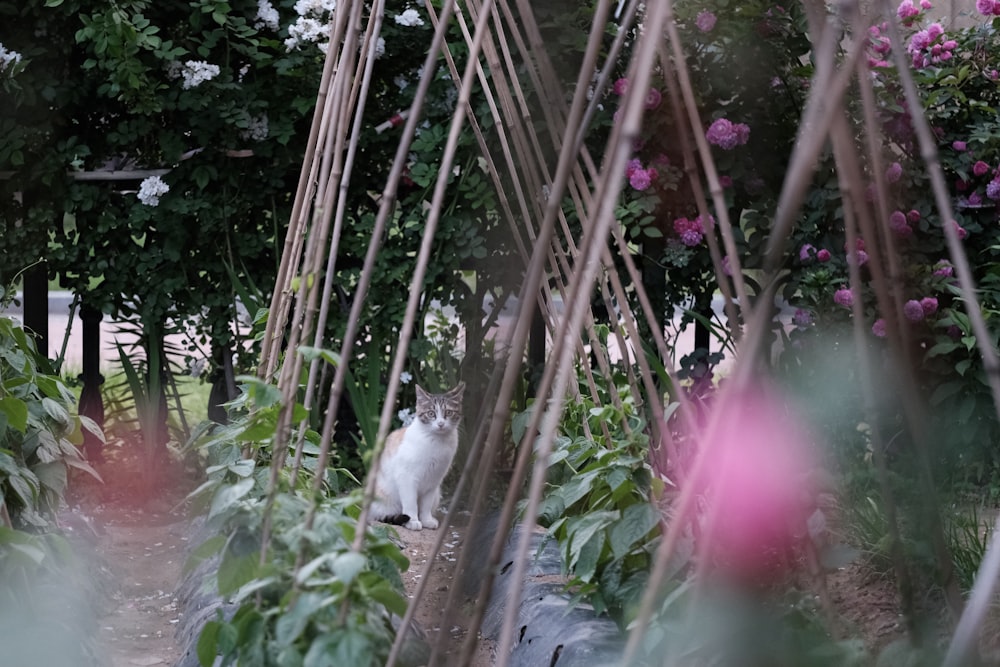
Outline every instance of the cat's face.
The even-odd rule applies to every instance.
[[[430,394],[417,385],[416,390],[417,397],[416,404],[416,418],[427,428],[435,432],[447,432],[457,427],[462,415],[462,398],[465,386],[464,382],[460,382],[455,388],[440,394]]]

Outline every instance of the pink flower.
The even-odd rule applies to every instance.
[[[911,299],[904,304],[903,309],[904,316],[911,322],[918,322],[924,319],[925,315],[921,302],[914,299]]]
[[[699,13],[696,18],[695,25],[701,32],[706,33],[712,31],[716,24],[717,18],[715,14],[706,10]]]
[[[986,196],[990,199],[995,201],[1000,199],[1000,181],[995,178],[989,182],[986,187]]]
[[[719,118],[712,123],[706,132],[706,139],[710,143],[726,150],[730,150],[739,145],[743,145],[748,141],[750,129],[746,124],[734,124],[726,118]]]
[[[923,311],[924,317],[929,317],[938,311],[938,300],[933,297],[925,297],[919,302]]]
[[[911,23],[913,19],[920,14],[920,10],[914,6],[912,0],[902,0],[897,9],[897,15],[901,20],[905,24]]]
[[[629,160],[626,166],[626,177],[630,178],[635,172],[643,168],[641,162],[638,158],[634,158]]]
[[[815,247],[810,244],[805,244],[800,247],[799,253],[799,257],[800,261],[805,262],[810,260],[816,252]]]
[[[821,263],[825,263],[831,261],[831,253],[826,249],[820,249],[816,255],[816,259]]]
[[[958,222],[953,220],[951,224],[955,230],[960,240],[964,240],[967,237],[968,233],[965,229],[958,224]]]
[[[982,176],[986,174],[990,171],[990,166],[985,162],[979,159],[973,166],[973,173],[977,176]]]
[[[933,276],[938,277],[944,277],[949,278],[954,276],[954,268],[950,261],[943,259],[934,265]]]
[[[724,188],[728,188],[732,187],[733,182],[731,177],[727,175],[723,175],[719,176],[719,185]]]
[[[660,105],[662,98],[662,93],[657,89],[651,87],[645,98],[645,108],[648,110],[656,109]]]
[[[726,385],[711,406],[726,418],[711,420],[719,426],[711,431],[711,440],[700,442],[709,458],[704,475],[694,480],[709,507],[710,518],[697,544],[699,559],[723,572],[727,578],[757,584],[769,578],[780,578],[789,565],[786,555],[801,538],[797,528],[803,526],[813,505],[810,500],[817,491],[811,482],[818,461],[809,429],[782,397],[766,385],[728,392]]]
[[[617,95],[622,96],[626,94],[628,90],[629,86],[629,80],[623,77],[616,80],[613,85],[612,92]]]
[[[909,225],[906,215],[902,211],[896,210],[890,215],[889,224],[890,229],[898,236],[902,238],[907,238],[912,235],[912,229]]]
[[[914,223],[918,222],[921,218],[920,212],[912,208],[906,215],[907,219],[910,223]]]
[[[635,190],[642,191],[646,190],[651,184],[652,180],[648,171],[640,168],[632,172],[628,177],[629,183]]]
[[[812,324],[813,320],[811,311],[799,308],[795,312],[793,316],[792,321],[797,327],[804,328]]]
[[[964,152],[967,148],[967,143],[963,141],[959,141],[955,140],[952,144],[953,149],[959,152]]]
[[[996,3],[996,0],[976,0],[976,8],[981,14],[989,16],[993,14]]]
[[[694,220],[690,220],[682,217],[674,220],[673,226],[681,241],[685,246],[692,247],[696,246],[701,243],[704,234],[702,224],[699,217]]]
[[[847,259],[848,263],[852,263],[856,261],[858,266],[863,266],[869,261],[869,257],[865,250],[861,249],[855,250],[857,251],[847,253]]]
[[[833,298],[836,304],[849,309],[853,304],[853,294],[850,289],[843,287],[840,289],[835,291]]]
[[[883,338],[886,336],[886,323],[883,318],[879,318],[873,323],[872,328],[872,332],[876,337]]]
[[[886,180],[890,183],[895,183],[902,177],[902,166],[897,162],[893,162],[886,170],[885,174]]]

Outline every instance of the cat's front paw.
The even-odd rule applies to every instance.
[[[410,530],[417,531],[422,530],[424,524],[422,524],[420,520],[414,519],[404,524],[404,527]]]
[[[423,527],[429,529],[433,530],[437,529],[439,525],[439,521],[435,518],[431,517],[426,517],[422,522]]]

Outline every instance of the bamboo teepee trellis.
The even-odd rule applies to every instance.
[[[768,308],[752,309],[723,196],[686,69],[671,0],[647,1],[627,72],[632,83],[601,160],[595,160],[583,145],[589,121],[609,81],[626,29],[620,30],[605,62],[600,59],[602,40],[615,7],[611,0],[598,0],[575,88],[567,95],[558,81],[528,0],[445,0],[439,15],[429,2],[421,10],[436,29],[425,60],[425,71],[433,71],[441,54],[458,88],[458,99],[428,213],[378,428],[378,444],[387,436],[420,299],[459,135],[467,126],[474,133],[496,190],[508,189],[500,210],[524,267],[516,324],[499,345],[509,352],[496,365],[479,418],[466,428],[472,441],[444,527],[476,475],[490,474],[504,431],[536,304],[554,346],[537,390],[538,404],[526,431],[537,446],[521,446],[499,525],[510,525],[525,480],[528,484],[522,522],[537,519],[548,457],[565,401],[578,391],[571,377],[577,361],[595,355],[599,372],[608,375],[615,363],[598,341],[590,300],[595,288],[612,314],[617,306],[624,330],[612,326],[624,357],[642,345],[636,320],[653,312],[614,214],[625,166],[642,124],[643,97],[654,75],[664,78],[675,117],[687,121],[681,129],[686,181],[700,214],[715,210],[723,246],[707,235],[731,323],[738,303],[745,323],[731,383],[751,383],[769,323]],[[347,222],[344,201],[360,136],[385,1],[341,3],[336,16],[264,341],[259,375],[277,379],[287,409],[274,440],[272,489],[290,452],[299,466],[301,443],[292,441],[291,410],[305,360],[291,351],[302,345],[339,348],[340,358],[325,410],[319,469],[327,464],[334,425],[384,229],[396,204],[396,190],[420,119],[430,78],[420,80],[389,172],[342,341],[324,341],[340,237]],[[835,57],[845,24],[863,36],[858,6],[844,2],[839,16],[828,16],[822,4],[806,1],[816,66],[809,99],[777,212],[764,266],[775,270],[821,149],[831,144],[836,151],[850,239],[859,233],[876,243],[889,211],[879,210],[875,221],[864,206],[848,205],[863,188],[841,101],[850,86],[857,85],[869,115],[873,104],[859,60],[865,42],[847,40],[847,57],[839,65]],[[695,499],[693,484],[681,490],[622,663],[627,664],[637,654],[662,578]],[[956,631],[950,664],[961,664],[1000,570],[1000,556],[994,547],[986,558],[982,580]],[[643,353],[625,365],[635,398],[649,407],[661,446],[674,455],[663,413],[662,396]],[[453,664],[468,664],[506,535],[502,530],[493,542],[467,639]],[[977,308],[969,267],[953,230],[947,228],[950,251],[979,341],[989,340]],[[883,312],[892,313],[890,332],[896,354],[902,346],[901,303],[885,275],[873,279]],[[949,202],[925,121],[916,124],[943,220],[950,218]],[[495,121],[489,137],[471,110],[470,94],[478,82]],[[459,25],[469,53],[466,63],[455,62],[445,37],[453,21]],[[496,663],[505,666],[514,636],[515,606],[511,604],[501,636]],[[574,239],[561,203],[566,195],[572,202],[585,234]],[[528,556],[526,538],[520,543],[513,576],[515,600]],[[879,139],[872,120],[866,128],[869,162],[879,165]],[[671,357],[659,323],[648,321],[659,356],[666,362]],[[310,363],[305,399],[308,408],[315,399],[320,361]],[[640,1],[618,2],[623,27],[636,21]],[[468,503],[475,519],[484,511],[486,484],[479,484]],[[702,447],[687,473],[696,480],[709,458]],[[899,64],[912,110],[920,108],[904,64]],[[631,312],[625,286],[637,292],[644,314]],[[560,316],[546,277],[550,277],[566,308]],[[728,293],[722,258],[728,258],[735,292]],[[444,615],[454,614],[460,602],[454,586]],[[987,368],[997,369],[995,350],[982,348]],[[443,646],[436,646],[430,664],[445,662]],[[623,260],[627,275],[619,277],[612,254]],[[990,375],[994,397],[1000,396],[1000,377]],[[592,400],[601,403],[593,377],[588,376]],[[908,397],[910,419],[919,419],[913,397]],[[701,428],[709,436],[718,425],[712,420]],[[456,569],[467,565],[468,551],[462,551]],[[268,537],[265,529],[261,559],[267,559]],[[953,610],[961,615],[961,602],[952,596]],[[441,549],[445,531],[440,531],[434,552]],[[621,403],[612,383],[611,401]],[[689,409],[680,396],[682,419]],[[543,133],[534,129],[540,112]],[[401,646],[402,631],[389,662]]]

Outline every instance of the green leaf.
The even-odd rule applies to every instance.
[[[234,554],[231,549],[227,548],[223,552],[217,575],[218,592],[224,596],[228,596],[247,584],[257,576],[258,566],[258,555],[254,553],[239,555]]]
[[[205,623],[199,636],[196,647],[196,651],[200,665],[203,667],[212,667],[215,661],[218,651],[217,647],[219,630],[222,624],[213,620]]]
[[[14,428],[22,433],[26,431],[28,416],[28,408],[26,402],[13,396],[8,395],[0,399],[0,409],[6,416],[9,424]]]
[[[299,638],[315,614],[322,609],[334,602],[334,598],[317,593],[308,592],[300,594],[290,608],[278,618],[275,627],[275,640],[279,646],[289,646]]]
[[[256,482],[251,478],[247,478],[239,481],[232,485],[222,486],[217,490],[212,500],[208,517],[210,519],[233,506],[237,502],[250,492]]]
[[[334,559],[331,566],[336,577],[348,585],[366,566],[366,558],[362,555],[353,551],[340,554]]]
[[[649,503],[637,503],[626,508],[622,513],[622,517],[614,523],[609,532],[610,545],[615,559],[622,558],[632,550],[634,546],[644,539],[651,530],[658,525],[660,517],[654,508]]]

